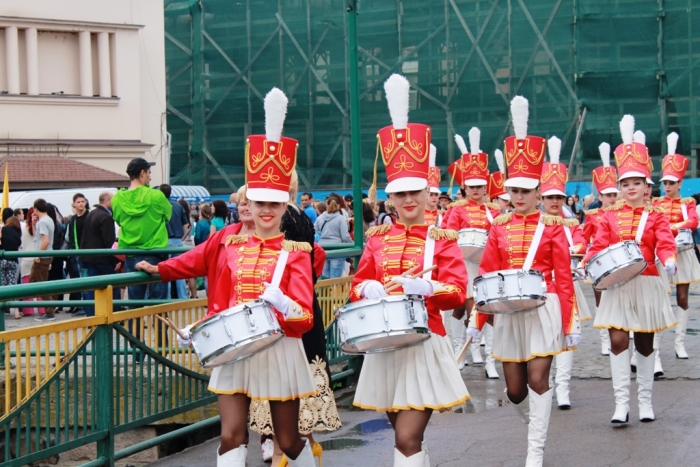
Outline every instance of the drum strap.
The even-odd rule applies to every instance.
[[[565,234],[567,238],[568,243],[570,248],[574,246],[574,244],[570,227],[566,226],[564,228]]]
[[[686,221],[688,220],[688,216],[687,205],[682,202],[681,203],[681,209],[683,220]]]
[[[636,243],[639,244],[641,243],[646,223],[648,218],[649,213],[646,209],[642,213],[635,238]]]
[[[282,249],[279,256],[270,284],[274,287],[279,287],[282,279],[288,258],[289,252],[283,249]]]
[[[492,214],[490,211],[489,207],[485,205],[485,214],[490,224],[492,224],[494,219]]]
[[[529,271],[534,261],[535,256],[538,248],[541,241],[545,225],[540,221],[537,225],[528,253],[522,268],[525,271]]]
[[[423,269],[427,269],[432,267],[434,259],[435,244],[435,240],[430,235],[430,230],[436,227],[432,224],[428,229],[426,237],[424,253],[424,258]],[[431,281],[432,275],[432,270],[423,275],[423,280]]]

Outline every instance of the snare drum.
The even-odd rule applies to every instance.
[[[423,297],[408,295],[394,295],[377,299],[367,299],[353,303],[339,309],[338,322],[342,351],[348,354],[358,354],[386,352],[417,344],[429,338],[430,334],[428,326],[428,316]]]
[[[594,288],[598,290],[606,290],[620,286],[628,282],[641,273],[646,269],[647,263],[644,258],[640,249],[636,242],[627,240],[613,245],[600,252],[591,258],[586,265],[586,271],[593,281]]]
[[[193,347],[203,367],[209,368],[244,359],[272,345],[284,335],[273,309],[266,301],[251,301],[223,311],[200,322],[191,328],[190,332]]]
[[[679,229],[678,233],[675,238],[677,248],[677,252],[681,252],[693,248],[694,244],[692,230],[688,229]]]
[[[502,270],[485,274],[474,279],[474,287],[476,307],[477,311],[489,314],[511,313],[531,310],[544,305],[546,300],[547,288],[543,273],[535,270],[524,271],[520,270]]]
[[[470,228],[466,228],[458,231],[458,244],[463,254],[463,258],[468,261],[477,263],[481,261],[482,254],[486,244],[489,232],[483,229]]]

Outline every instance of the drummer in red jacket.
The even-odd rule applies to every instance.
[[[501,214],[498,205],[489,202],[487,187],[489,179],[488,160],[488,155],[480,150],[480,129],[472,128],[469,132],[469,139],[471,152],[469,152],[463,139],[460,135],[455,135],[455,140],[462,154],[461,159],[461,164],[455,167],[461,173],[454,178],[461,180],[467,194],[467,199],[454,202],[450,206],[451,212],[443,222],[442,227],[458,231],[469,228],[489,231],[494,218]],[[450,321],[455,354],[459,353],[466,338],[466,331],[465,326],[468,322],[474,305],[473,294],[473,280],[478,274],[479,263],[467,260],[466,264],[469,280],[467,287],[467,298],[464,306],[456,308]],[[476,339],[472,344],[471,349],[472,363],[477,364],[484,363],[480,351],[480,339]],[[499,377],[492,359],[487,359],[486,376],[495,379]],[[493,335],[491,330],[488,326],[485,330],[486,346],[490,349]],[[466,362],[461,361],[459,365],[461,370]]]
[[[456,233],[425,224],[424,215],[428,190],[428,150],[431,138],[431,128],[425,125],[407,122],[409,83],[404,77],[394,74],[384,84],[393,125],[379,130],[378,137],[388,181],[385,189],[400,216],[396,225],[381,225],[367,230],[368,240],[352,284],[351,300],[374,299],[386,296],[385,286],[394,280],[402,285],[390,294],[423,295],[426,299],[430,337],[419,344],[389,352],[366,355],[357,386],[354,403],[358,407],[387,413],[395,432],[394,467],[430,466],[427,450],[421,441],[433,411],[462,404],[470,397],[458,369],[443,326],[440,310],[454,308],[465,301],[466,271],[456,240]],[[426,269],[431,265],[438,267],[418,278],[401,277],[402,273],[414,267],[416,272]]]
[[[542,466],[545,443],[551,411],[553,391],[549,386],[549,375],[553,356],[569,349],[575,349],[580,341],[580,324],[578,320],[568,244],[561,218],[541,213],[538,208],[539,185],[546,145],[545,138],[527,135],[528,101],[517,95],[510,104],[515,135],[505,139],[505,153],[508,170],[507,186],[515,209],[513,213],[503,214],[494,220],[483,256],[479,272],[485,274],[501,270],[514,270],[527,267],[526,260],[531,259],[531,269],[544,274],[547,291],[544,305],[534,309],[506,314],[489,315],[477,313],[477,322],[471,323],[467,333],[472,337],[479,335],[476,326],[483,327],[487,320],[492,321],[494,329],[493,357],[502,362],[507,388],[506,394],[528,427],[528,449],[526,466],[531,467]],[[541,232],[540,242],[536,241]]]
[[[153,266],[145,262],[138,263],[137,268],[152,274],[159,273],[164,282],[191,277],[207,276],[209,294],[208,317],[244,303],[262,299],[271,305],[285,335],[273,345],[254,354],[248,358],[214,368],[210,379],[209,390],[217,394],[222,427],[221,444],[217,452],[217,467],[244,467],[247,453],[247,416],[251,398],[269,400],[277,443],[287,457],[290,466],[315,467],[309,441],[301,438],[298,431],[299,400],[317,391],[302,344],[301,335],[313,327],[312,303],[313,297],[309,243],[286,241],[280,230],[280,224],[289,200],[289,187],[296,162],[298,141],[281,136],[288,98],[276,87],[265,98],[266,122],[266,135],[249,135],[245,155],[248,200],[255,224],[255,235],[239,235],[241,223],[229,226],[214,234],[205,242],[189,252]],[[273,284],[278,267],[284,267],[279,284]],[[191,340],[178,337],[181,345],[189,345]],[[189,334],[189,325],[184,331]]]
[[[584,265],[596,255],[612,245],[625,241],[636,241],[648,265],[642,273],[620,286],[603,291],[594,326],[609,330],[611,345],[610,361],[616,408],[611,423],[627,423],[629,419],[630,360],[629,331],[634,331],[634,341],[636,349],[639,413],[640,421],[649,422],[655,419],[652,403],[652,391],[654,372],[653,342],[654,333],[675,326],[676,320],[667,304],[668,298],[654,263],[655,257],[659,258],[667,272],[674,276],[676,269],[676,246],[667,219],[660,208],[644,205],[645,180],[650,177],[648,149],[644,145],[633,141],[634,121],[633,116],[625,115],[620,123],[620,127],[623,143],[616,148],[615,153],[622,199],[606,210],[599,224],[594,242],[583,261]]]
[[[667,136],[668,153],[664,158],[662,164],[662,180],[665,192],[665,196],[653,200],[654,205],[663,208],[666,216],[669,220],[672,233],[676,237],[682,229],[687,229],[691,232],[698,228],[699,221],[694,198],[680,198],[680,190],[683,179],[689,163],[688,158],[676,153],[678,134],[674,132]],[[675,284],[677,305],[675,309],[675,315],[678,322],[675,332],[675,349],[676,357],[680,359],[687,359],[688,355],[684,345],[688,316],[688,295],[690,283],[700,281],[700,264],[696,257],[692,240],[692,236],[689,236],[690,243],[688,248],[678,252],[678,270],[676,276],[667,276],[662,268],[658,268],[662,278],[667,278],[670,284]]]

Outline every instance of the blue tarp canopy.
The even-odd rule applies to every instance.
[[[170,199],[176,202],[179,198],[189,202],[209,202],[211,199],[210,194],[207,189],[201,186],[191,186],[175,185],[170,187],[172,188]]]

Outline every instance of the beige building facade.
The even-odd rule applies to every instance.
[[[0,9],[0,157],[65,157],[123,175],[129,161],[136,156],[157,162],[153,170],[153,185],[168,181],[168,149],[167,145],[163,0],[142,0],[138,2],[123,0],[102,1],[86,0],[4,0]]]

